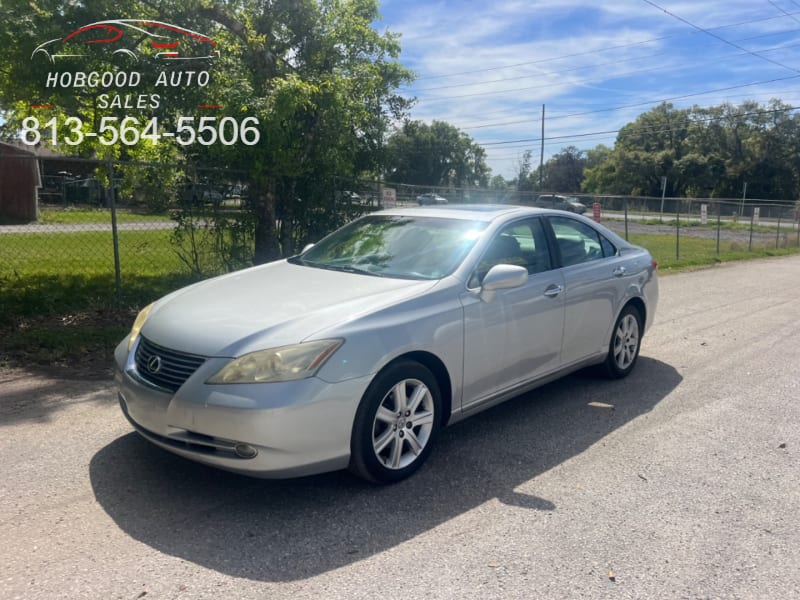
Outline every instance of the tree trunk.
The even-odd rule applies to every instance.
[[[275,195],[275,182],[270,182],[263,186],[259,185],[255,195],[256,200],[255,213],[256,219],[254,264],[262,264],[279,259],[281,255],[276,234]]]
[[[294,204],[296,192],[296,180],[292,179],[287,196],[283,199],[282,208],[283,207],[280,237],[282,253],[284,257],[293,255],[295,253],[294,242]]]

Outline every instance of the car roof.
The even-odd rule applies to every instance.
[[[617,234],[600,223],[596,223],[585,216],[570,212],[549,208],[544,208],[515,205],[483,204],[448,204],[450,205],[413,206],[388,209],[368,214],[374,215],[425,217],[434,217],[469,220],[489,223],[497,219],[501,219],[539,215],[565,216],[589,224],[611,240],[620,248],[636,247]]]
[[[420,207],[400,207],[388,209],[372,214],[379,214],[403,216],[421,216],[450,218],[489,222],[501,217],[512,215],[543,214],[549,211],[537,208],[512,205],[488,204],[450,204]]]

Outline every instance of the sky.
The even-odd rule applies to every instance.
[[[524,151],[532,149],[535,167],[539,162],[542,134],[542,108],[544,104],[544,160],[570,145],[586,150],[601,144],[613,146],[618,129],[665,100],[678,108],[756,101],[766,105],[773,97],[793,106],[800,106],[800,0],[483,0],[381,0],[382,19],[375,27],[401,34],[401,62],[415,72],[416,80],[400,92],[416,99],[409,118],[426,121],[443,120],[461,129],[484,147],[493,174],[514,178]]]

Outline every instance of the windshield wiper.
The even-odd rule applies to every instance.
[[[349,266],[341,266],[331,267],[345,272],[351,273],[367,275],[378,277],[386,277],[382,273],[370,271],[370,270],[348,265]]]
[[[335,265],[327,263],[321,263],[305,260],[299,257],[293,257],[287,260],[293,264],[297,264],[313,268],[358,274],[380,277],[386,277],[383,274],[350,265]]]

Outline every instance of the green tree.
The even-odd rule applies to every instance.
[[[614,192],[638,195],[647,195],[654,196],[660,194],[662,176],[667,176],[668,185],[674,190],[680,189],[682,182],[681,174],[673,167],[685,154],[684,142],[690,122],[688,110],[678,110],[668,103],[662,104],[639,116],[631,123],[623,127],[619,133],[612,158],[618,187]]]
[[[532,192],[537,186],[534,180],[535,173],[532,169],[532,151],[529,149],[524,151],[522,156],[519,160],[517,167],[516,187],[519,192]]]
[[[748,182],[748,197],[769,199],[792,199],[797,195],[800,182],[800,168],[797,161],[798,137],[800,130],[800,117],[791,114],[793,107],[774,99],[766,106],[750,101],[737,105],[725,104],[709,108],[695,108],[696,124],[690,141],[695,153],[709,166],[703,174],[710,177],[704,187],[711,190],[712,195],[723,197],[736,197],[741,194],[743,183]]]
[[[660,195],[661,176],[667,176],[667,195],[693,197],[740,197],[744,182],[748,183],[748,198],[795,200],[800,189],[800,164],[797,159],[800,142],[800,116],[792,114],[794,108],[775,99],[765,106],[748,100],[739,105],[725,104],[706,108],[698,107],[678,110],[667,104],[663,104],[641,115],[620,130],[614,149],[599,147],[588,154],[589,162],[584,172],[583,190],[594,193]]]
[[[583,172],[587,162],[586,153],[573,146],[568,146],[545,162],[543,182],[544,189],[558,192],[569,193],[580,192],[583,176]]]
[[[379,17],[377,0],[140,0],[122,4],[102,0],[87,4],[50,0],[4,0],[0,20],[0,43],[13,50],[0,56],[0,105],[13,130],[31,112],[30,104],[54,104],[60,117],[81,116],[87,129],[96,129],[97,120],[108,115],[98,104],[98,90],[43,90],[42,82],[53,65],[31,63],[31,50],[43,41],[60,37],[81,26],[106,19],[133,18],[165,21],[207,34],[219,42],[220,58],[204,66],[212,75],[207,87],[185,86],[163,90],[158,108],[139,111],[141,118],[157,113],[165,127],[173,128],[191,106],[191,116],[201,117],[200,104],[211,103],[220,106],[214,117],[257,118],[260,141],[254,145],[174,146],[172,157],[249,172],[249,205],[255,225],[255,258],[258,263],[291,253],[302,238],[309,215],[331,210],[333,202],[333,178],[377,170],[381,162],[381,148],[389,120],[402,118],[409,103],[394,91],[412,76],[397,60],[400,48],[396,34],[374,30],[373,24]],[[125,146],[101,147],[97,140],[89,140],[72,151],[87,154],[112,151],[117,158],[136,158],[138,148]],[[96,67],[92,64],[82,64],[83,71]]]
[[[485,151],[466,134],[446,122],[434,121],[429,125],[421,121],[405,121],[400,129],[389,137],[386,146],[386,180],[394,182],[415,185],[460,187],[484,187],[488,185],[490,170],[485,161]]]
[[[506,180],[502,175],[499,174],[492,177],[489,183],[489,189],[496,191],[504,191],[508,190],[512,182]]]

